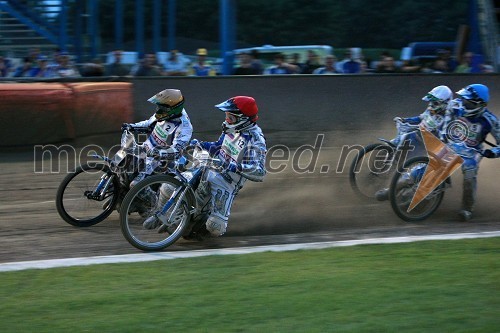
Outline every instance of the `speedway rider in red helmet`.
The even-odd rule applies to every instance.
[[[256,122],[258,118],[258,108],[254,98],[247,96],[236,96],[214,106],[225,113],[225,120],[222,124],[222,134],[216,142],[198,142],[201,146],[209,152],[211,156],[221,159],[224,165],[224,169],[221,173],[211,169],[196,192],[197,200],[205,202],[205,208],[197,218],[206,219],[205,229],[200,232],[200,236],[208,235],[219,236],[226,232],[231,206],[236,195],[243,186],[247,179],[258,182],[262,181],[266,173],[265,167],[266,145],[265,139],[261,129]]]

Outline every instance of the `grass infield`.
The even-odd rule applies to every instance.
[[[500,237],[468,240],[434,241],[384,245],[367,245],[319,250],[216,256],[125,264],[113,264],[0,273],[0,332],[121,332],[424,332],[496,332],[500,326]]]

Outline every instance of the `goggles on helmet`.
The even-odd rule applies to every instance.
[[[462,104],[464,108],[468,110],[472,110],[480,106],[482,103],[476,100],[462,98]]]
[[[176,116],[181,114],[183,107],[183,101],[174,106],[170,106],[163,104],[156,104],[156,111],[155,116],[157,120],[163,120],[168,117],[171,117]]]
[[[242,119],[242,115],[238,115],[230,112],[225,112],[225,117],[226,115],[225,122],[230,125],[238,123]]]

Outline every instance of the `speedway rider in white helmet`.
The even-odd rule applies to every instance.
[[[489,158],[500,158],[500,123],[497,117],[486,108],[488,104],[490,96],[488,87],[482,84],[471,84],[461,89],[457,92],[458,98],[453,100],[451,108],[446,118],[446,129],[450,129],[446,134],[446,139],[450,142],[464,142],[466,146],[478,149],[482,149],[487,135],[490,134],[495,138],[497,147],[484,150],[481,154],[477,152],[472,158],[463,157],[462,172],[464,177],[463,186],[462,209],[458,213],[465,222],[472,218],[472,213],[475,202],[477,186],[477,175],[480,161],[483,156]]]
[[[231,207],[234,199],[238,192],[243,186],[247,179],[252,181],[261,182],[266,174],[265,165],[265,158],[267,150],[264,136],[261,129],[256,122],[258,118],[258,108],[254,98],[247,96],[236,96],[214,106],[225,113],[225,120],[222,124],[222,134],[216,142],[198,142],[201,146],[209,152],[211,156],[222,160],[224,167],[222,172],[210,170],[205,180],[203,180],[196,194],[199,201],[207,202],[206,209],[198,218],[206,219],[205,230],[201,230],[198,236],[220,236],[226,232]]]
[[[435,87],[425,95],[422,99],[428,103],[426,110],[418,116],[405,118],[396,117],[395,120],[398,119],[406,124],[413,125],[422,125],[429,131],[439,138],[443,135],[442,130],[445,119],[445,114],[448,109],[453,96],[451,89],[447,86],[441,85]],[[397,137],[390,141],[397,145],[400,143],[401,137],[403,133],[399,132]]]
[[[440,139],[444,137],[443,129],[445,122],[445,116],[453,96],[451,89],[445,85],[441,85],[435,87],[424,96],[421,100],[428,102],[426,110],[418,116],[403,118],[397,117],[393,119],[400,122],[397,123],[398,129],[398,135],[390,141],[397,146],[403,143],[402,140],[403,138],[411,140],[413,144],[418,142],[416,138],[405,136],[405,134],[415,129],[415,126],[420,125]],[[382,201],[388,200],[389,196],[389,190],[387,187],[376,192],[375,196],[377,200]],[[417,148],[412,151],[417,151],[418,147]]]
[[[156,169],[160,163],[158,159],[163,160],[174,160],[179,157],[182,152],[186,147],[191,139],[193,128],[188,115],[184,107],[184,98],[180,90],[174,89],[165,89],[147,100],[149,102],[156,105],[156,112],[149,119],[139,122],[130,124],[126,123],[122,125],[122,130],[136,127],[151,128],[152,130],[146,141],[142,144],[148,156],[145,167],[131,183],[131,187],[135,185]]]

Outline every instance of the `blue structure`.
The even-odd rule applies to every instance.
[[[99,10],[101,2],[97,0],[60,0],[59,5],[54,6],[53,2],[49,2],[42,0],[23,1],[13,0],[0,1],[0,12],[4,15],[9,15],[26,26],[26,30],[32,36],[34,31],[38,36],[38,44],[42,43],[41,39],[52,47],[56,46],[61,50],[73,53],[80,62],[97,57],[102,53],[100,42]],[[124,49],[124,25],[129,23],[124,21],[124,8],[126,4],[135,6],[135,19],[133,23],[135,30],[135,51],[142,55],[145,50],[145,24],[152,25],[152,39],[154,52],[167,51],[177,48],[176,41],[176,22],[177,0],[138,0],[134,1],[114,0],[114,44],[116,49]],[[232,52],[235,48],[236,40],[236,0],[219,0],[219,7],[220,25],[219,29],[220,43],[220,56],[223,60],[222,74],[231,74],[234,57]],[[487,0],[469,0],[469,38],[467,48],[477,54],[483,54],[490,58],[493,57],[486,51],[492,49],[496,46],[487,43],[480,27],[484,24],[483,20]],[[25,39],[16,41],[13,33],[9,39],[5,24],[2,24],[2,38],[0,42],[0,53],[2,49],[11,51],[13,47],[29,49],[28,42],[21,46]],[[144,7],[145,3],[152,4],[153,10],[145,14]],[[168,45],[161,45],[162,35],[167,36]],[[167,32],[162,31],[163,25],[167,26]],[[70,4],[73,12],[69,13]],[[497,12],[500,8],[492,9]],[[166,18],[166,25],[162,24]]]

